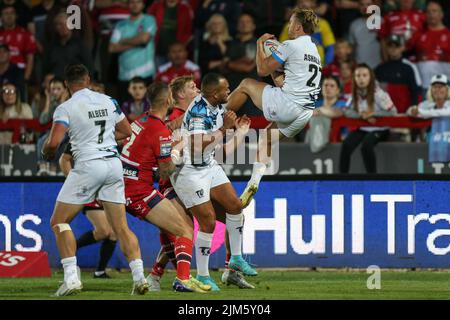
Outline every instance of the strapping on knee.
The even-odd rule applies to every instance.
[[[57,224],[53,227],[56,229],[57,228],[59,229],[59,233],[61,233],[65,231],[70,231],[72,230],[69,224],[65,223],[59,223],[61,224]]]

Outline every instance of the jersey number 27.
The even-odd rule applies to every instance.
[[[316,83],[314,82],[317,76],[319,71],[322,72],[322,69],[316,65],[312,64],[310,64],[309,67],[309,72],[312,72],[313,74],[309,79],[307,82],[307,86],[312,87],[317,87]]]

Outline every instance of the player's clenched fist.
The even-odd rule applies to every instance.
[[[264,43],[266,40],[271,39],[275,39],[275,36],[272,34],[266,33],[264,34],[258,38],[257,42],[260,43]]]
[[[226,131],[226,129],[230,129],[234,127],[237,116],[236,116],[235,112],[231,111],[226,111],[224,114],[223,125],[223,127]]]

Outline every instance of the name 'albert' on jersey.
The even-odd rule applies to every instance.
[[[73,156],[75,161],[85,161],[105,157],[118,156],[117,145],[115,138],[115,127],[118,122],[122,121],[125,117],[116,101],[109,96],[89,90],[85,88],[74,93],[71,98],[57,107],[54,113],[53,120],[56,123],[64,124],[68,129]]]

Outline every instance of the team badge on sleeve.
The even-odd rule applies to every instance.
[[[171,143],[172,145],[171,138],[169,137],[160,137],[160,157],[170,157],[171,153],[171,147],[172,149]]]

